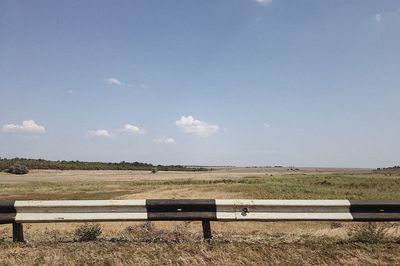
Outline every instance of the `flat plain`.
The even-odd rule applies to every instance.
[[[79,242],[73,232],[79,224],[71,223],[49,224],[25,224],[26,244],[12,243],[11,225],[0,225],[0,265],[51,265],[122,265],[126,264],[147,265],[185,265],[189,264],[210,265],[272,265],[276,264],[297,265],[375,265],[391,265],[400,264],[400,223],[379,223],[375,230],[383,230],[384,236],[371,239],[356,238],[358,233],[368,230],[368,224],[360,223],[318,222],[212,222],[214,239],[210,245],[201,240],[201,225],[197,222],[155,222],[149,223],[123,222],[117,223],[101,223],[102,234],[98,240],[90,242]],[[29,200],[66,199],[139,199],[162,198],[210,198],[299,199],[377,199],[400,200],[400,174],[377,173],[367,169],[327,169],[303,168],[292,170],[285,168],[221,168],[213,171],[197,172],[158,172],[154,174],[146,171],[72,171],[34,170],[21,177],[0,172],[0,200],[11,199]]]

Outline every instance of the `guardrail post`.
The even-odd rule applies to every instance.
[[[204,240],[208,242],[211,242],[212,238],[212,234],[211,229],[210,220],[202,220],[202,224],[203,234]]]
[[[24,224],[18,223],[13,223],[13,241],[16,242],[24,242],[23,225]]]

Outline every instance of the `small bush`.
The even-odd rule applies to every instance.
[[[102,231],[101,227],[99,224],[93,223],[88,223],[81,225],[75,229],[75,235],[79,240],[80,241],[92,241],[97,239],[97,237],[101,235]]]
[[[30,171],[29,170],[25,165],[18,164],[16,165],[9,166],[11,167],[7,169],[6,168],[5,172],[13,174],[20,175],[26,174]]]
[[[157,230],[151,222],[148,221],[138,226],[130,226],[126,227],[125,231],[127,232],[130,238],[131,239],[135,241],[153,243],[159,242],[164,240],[166,233],[164,230]]]
[[[151,173],[155,174],[156,172],[157,174],[158,170],[157,168],[153,168],[151,171]]]
[[[361,224],[353,228],[348,234],[350,238],[350,241],[364,243],[373,244],[385,242],[387,239],[387,233],[388,229],[392,226],[389,224],[382,224],[370,222],[366,224]]]

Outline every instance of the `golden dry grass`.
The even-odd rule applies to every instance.
[[[245,169],[239,170],[222,170],[189,172],[183,171],[160,171],[154,174],[149,171],[101,170],[69,170],[65,171],[59,170],[31,170],[28,174],[19,176],[11,175],[0,171],[0,181],[3,183],[28,182],[51,182],[68,181],[73,182],[77,181],[86,182],[125,181],[153,181],[158,180],[162,181],[169,180],[176,180],[183,179],[190,180],[194,179],[199,180],[206,180],[230,178],[238,178],[248,176],[256,176],[265,175],[266,171]],[[272,173],[278,173],[283,172],[271,172]]]
[[[389,232],[385,243],[355,243],[350,240],[348,234],[355,225],[351,223],[309,222],[276,222],[272,223],[252,222],[213,222],[212,227],[215,240],[210,245],[201,241],[201,226],[199,222],[186,223],[182,222],[155,222],[151,232],[144,230],[143,223],[101,223],[103,233],[100,240],[88,243],[76,242],[73,231],[80,224],[25,224],[25,233],[28,244],[12,244],[10,225],[0,225],[0,265],[132,265],[177,265],[197,264],[202,265],[271,265],[275,264],[298,265],[366,265],[370,264],[393,265],[400,262],[400,231],[398,223],[394,223]],[[368,172],[343,170],[334,173],[331,168],[325,172],[302,169],[302,171],[293,173],[280,169],[267,173],[265,169],[221,169],[214,172],[159,172],[155,175],[145,172],[115,171],[32,171],[28,176],[16,176],[0,173],[0,199],[123,199],[156,198],[320,198],[399,199],[400,176],[386,176]]]
[[[10,244],[2,247],[4,254],[9,254],[3,261],[3,265],[137,265],[394,265],[398,264],[400,257],[395,245],[391,244],[377,245],[372,248],[359,246],[351,244],[338,245],[334,243],[326,243],[322,249],[320,243],[291,244],[224,242],[216,242],[211,245],[199,242],[183,243],[142,243],[98,241],[85,243],[64,243],[55,245],[51,243],[43,243],[35,245],[20,245]],[[0,263],[4,256],[0,256]]]
[[[7,238],[0,242],[0,263],[12,265],[157,265],[266,265],[288,264],[286,265],[394,265],[400,261],[400,251],[398,242],[390,241],[384,243],[370,244],[354,243],[346,240],[346,235],[332,238],[324,234],[329,223],[308,225],[304,223],[298,225],[290,224],[291,228],[282,226],[282,223],[253,225],[249,223],[243,223],[240,231],[220,223],[213,223],[215,240],[210,244],[201,241],[200,224],[196,222],[188,224],[182,222],[178,223],[157,223],[151,231],[145,231],[142,223],[128,223],[102,224],[104,234],[99,240],[92,242],[75,242],[73,231],[76,225],[69,224],[63,225],[27,226],[26,235],[30,241],[26,244],[11,243],[11,233],[4,229],[0,230]],[[311,235],[314,229],[321,235]],[[336,230],[342,231],[345,229],[341,228]],[[345,227],[352,225],[346,223]]]

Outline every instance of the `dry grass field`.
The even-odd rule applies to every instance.
[[[12,243],[11,225],[0,225],[0,265],[177,265],[277,265],[400,265],[400,227],[398,223],[380,223],[372,230],[362,223],[357,224],[332,222],[276,222],[272,223],[250,222],[212,222],[214,241],[210,244],[202,242],[200,222],[170,222],[130,223],[101,223],[102,233],[98,240],[89,242],[79,242],[73,232],[80,224],[25,224],[26,244]],[[400,174],[379,174],[360,169],[315,169],[307,168],[294,171],[278,168],[230,168],[207,172],[159,172],[155,174],[136,171],[31,171],[28,175],[18,176],[0,173],[0,199],[128,199],[161,198],[220,198],[299,199],[400,199]],[[373,234],[382,230],[383,234],[368,238],[361,233]]]

